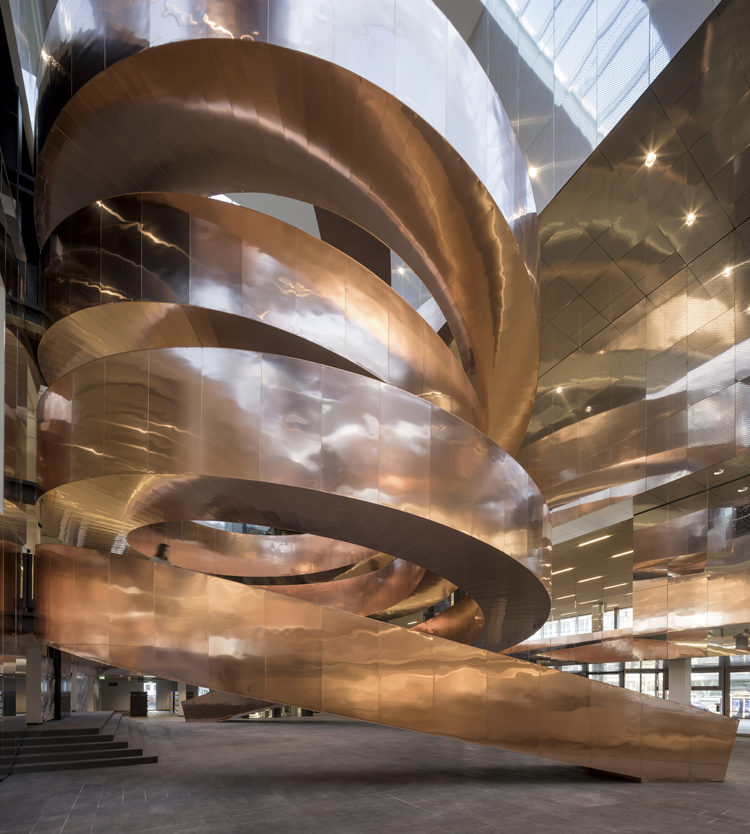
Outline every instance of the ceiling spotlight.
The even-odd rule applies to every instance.
[[[562,393],[563,390],[561,386],[557,386],[555,390],[558,394]]]
[[[696,216],[694,212],[691,212],[687,215],[686,220],[686,225],[691,226],[695,222]]]
[[[731,274],[732,270],[730,266],[728,266],[724,268],[723,273],[722,273],[724,277],[729,277]]]
[[[590,413],[592,411],[592,407],[590,405],[585,407],[585,411],[586,413]]]
[[[722,468],[718,469],[712,473],[716,476],[718,476],[724,473],[725,470]]]
[[[651,151],[646,155],[645,166],[651,168],[655,162],[656,156],[655,152]]]
[[[535,179],[537,175],[538,171],[538,170],[535,166],[530,166],[528,169],[528,174],[530,179]]]
[[[398,274],[403,275],[405,271],[403,267],[399,266],[397,269]]]

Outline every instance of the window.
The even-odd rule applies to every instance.
[[[719,671],[714,672],[692,672],[692,687],[719,687]]]
[[[663,695],[663,673],[659,672],[658,674],[646,673],[641,675],[641,692],[655,697],[659,697]]]
[[[542,638],[548,638],[553,637],[557,635],[557,621],[549,621],[544,624],[541,634]]]
[[[577,633],[588,633],[592,632],[592,614],[577,617]]]
[[[692,658],[691,665],[692,668],[705,666],[714,667],[719,667],[719,657],[696,657]]]
[[[620,663],[614,662],[606,663],[592,664],[590,668],[595,672],[619,672],[622,667]]]
[[[615,686],[619,686],[620,680],[620,674],[590,674],[588,678],[595,680]]]
[[[632,691],[639,692],[641,691],[641,677],[639,673],[626,673],[624,677],[625,677],[625,688]]]
[[[559,634],[563,636],[568,635],[576,634],[577,619],[576,617],[567,617],[559,620]]]
[[[731,707],[730,716],[738,718],[750,718],[750,672],[730,672],[730,701]]]

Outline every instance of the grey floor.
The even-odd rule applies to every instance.
[[[556,764],[468,744],[317,715],[313,718],[259,723],[185,724],[181,719],[139,719],[142,740],[161,757],[157,765],[12,776],[0,783],[0,832],[106,832],[110,834],[137,832],[258,832],[265,834],[392,832],[443,834],[504,831],[525,834],[570,832],[660,832],[679,834],[710,831],[750,833],[750,739],[738,738],[726,783],[719,784],[637,784],[603,777],[580,768]]]

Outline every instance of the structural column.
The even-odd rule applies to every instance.
[[[668,661],[669,684],[669,700],[675,701],[684,704],[690,705],[691,701],[691,661],[688,657],[687,659],[671,660]]]
[[[37,640],[28,640],[26,648],[26,724],[42,724],[42,646]]]
[[[183,682],[178,682],[178,703],[177,714],[181,716],[183,715],[182,702],[187,699],[187,684]]]
[[[170,694],[173,690],[175,685],[174,682],[161,679],[156,679],[156,710],[165,711],[169,710],[170,706],[169,702],[170,698]]]
[[[98,708],[98,694],[99,682],[97,677],[93,675],[88,675],[87,700],[87,711],[96,711]]]

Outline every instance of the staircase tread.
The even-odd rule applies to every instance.
[[[157,763],[159,758],[154,755],[146,755],[142,756],[126,757],[114,759],[84,759],[68,762],[58,762],[19,764],[13,769],[13,773],[28,773],[36,771],[53,770],[62,770],[136,765],[140,764]]]
[[[0,749],[0,765],[7,767],[14,773],[24,773],[156,763],[159,757],[144,751],[143,744],[131,744],[135,736],[140,742],[140,729],[121,714],[112,711],[77,715],[59,723],[68,722],[66,727],[54,726],[44,726],[9,732],[4,735]]]
[[[19,764],[25,762],[46,761],[50,762],[59,761],[82,760],[102,758],[109,758],[128,757],[142,755],[142,750],[138,748],[130,748],[124,747],[118,750],[111,750],[93,751],[82,757],[78,752],[74,751],[67,753],[59,752],[40,755],[28,755],[24,756],[20,755],[14,760]]]

